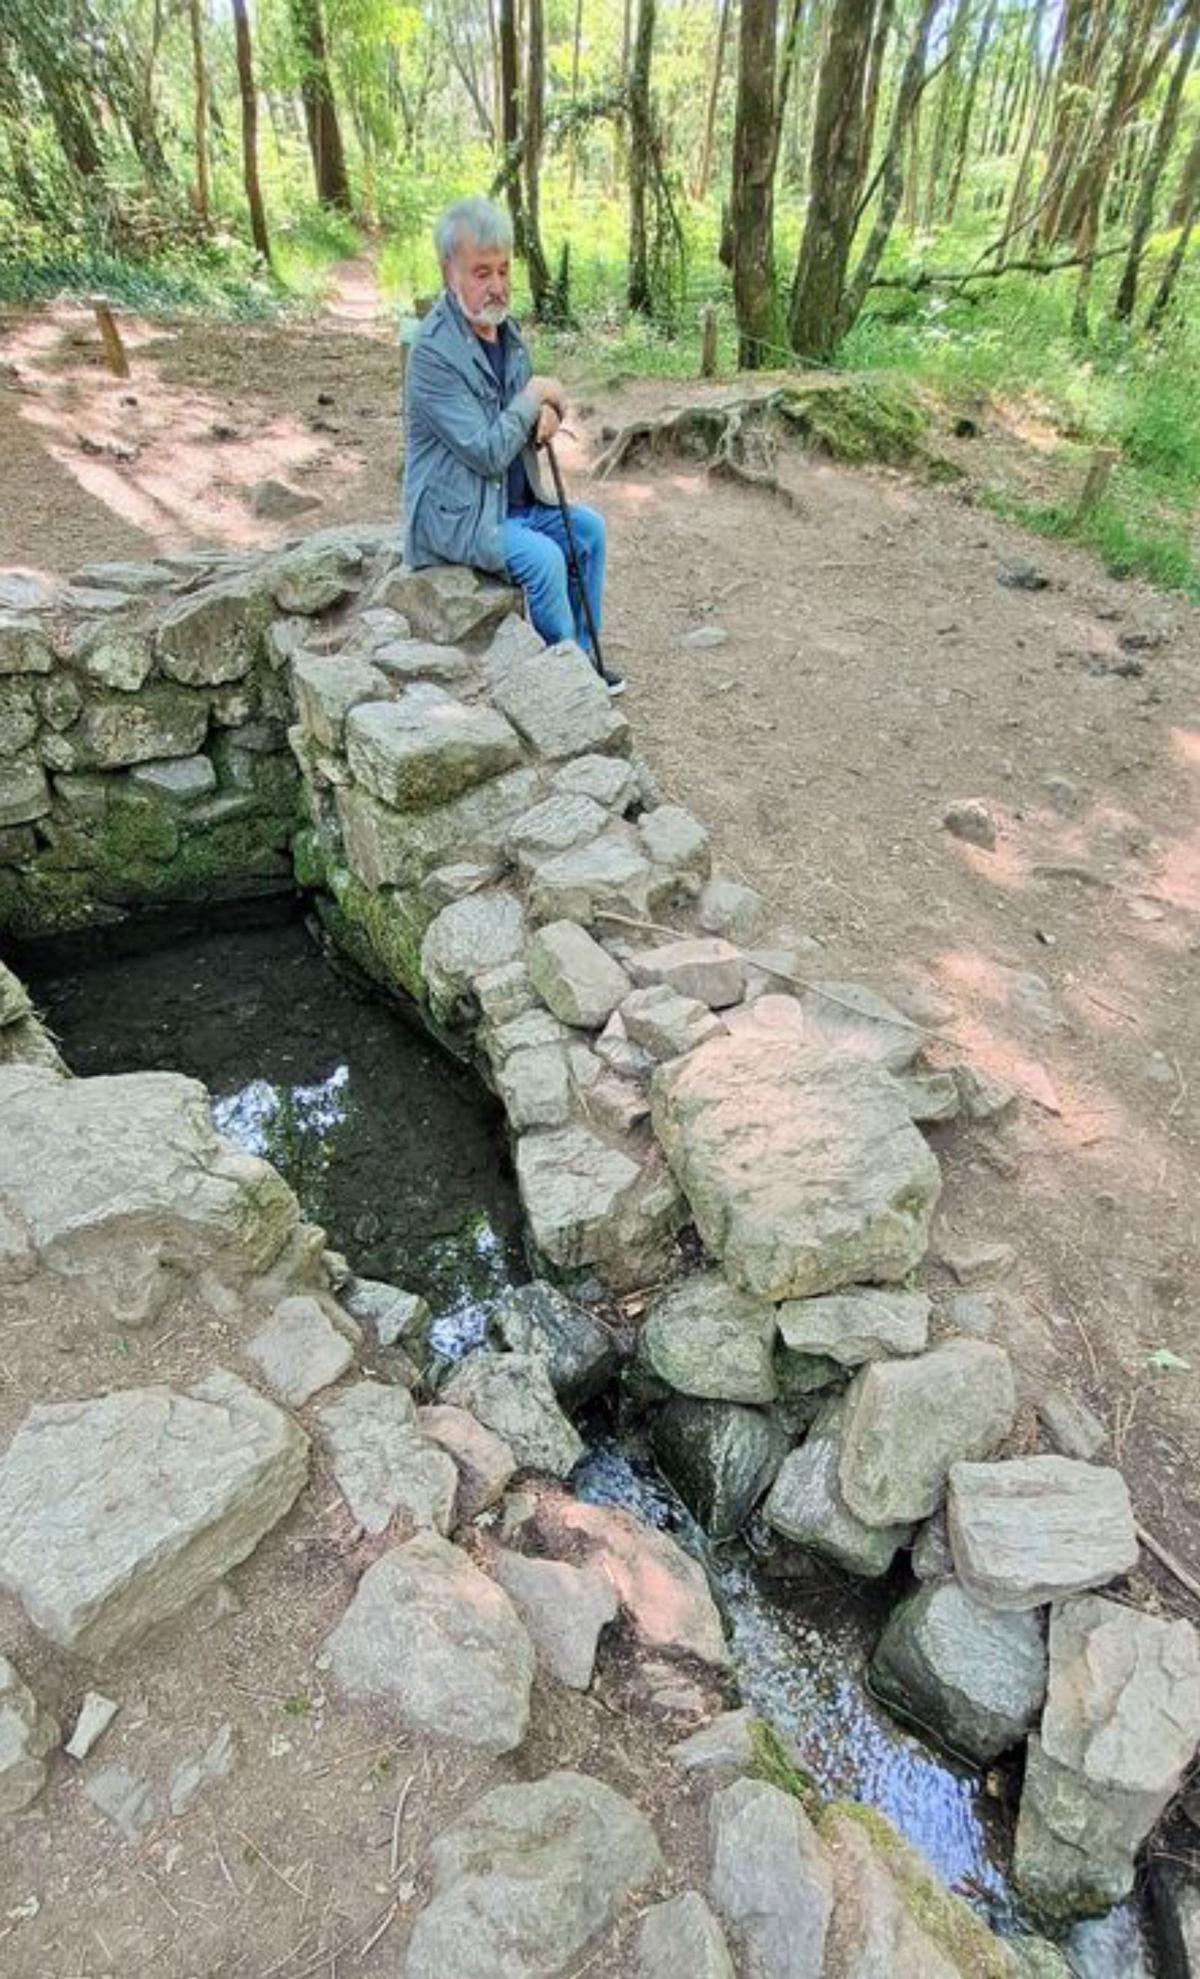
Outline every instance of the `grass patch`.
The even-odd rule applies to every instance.
[[[823,1803],[813,1778],[792,1761],[780,1736],[770,1724],[759,1718],[751,1718],[748,1727],[752,1758],[749,1770],[751,1776],[774,1786],[798,1799],[811,1819],[815,1821],[821,1816]]]

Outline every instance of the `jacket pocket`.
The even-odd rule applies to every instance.
[[[427,489],[422,494],[414,521],[414,539],[418,550],[435,562],[471,564],[479,528],[479,501],[477,496]]]

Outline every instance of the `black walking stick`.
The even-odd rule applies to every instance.
[[[557,500],[564,527],[567,545],[567,559],[570,572],[578,588],[591,645],[592,663],[597,673],[607,680],[598,634],[580,563],[561,471],[552,442],[548,439],[542,444],[549,461]]]

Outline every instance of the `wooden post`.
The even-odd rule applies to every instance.
[[[1114,466],[1119,458],[1120,448],[1108,446],[1097,448],[1093,454],[1076,511],[1076,520],[1083,520],[1098,506],[1104,495]]]
[[[130,366],[123,342],[110,305],[104,297],[94,296],[91,301],[103,343],[105,360],[110,371],[119,378],[129,378]]]
[[[700,374],[704,379],[716,376],[717,363],[718,313],[715,303],[709,302],[703,306],[700,316],[701,344]]]

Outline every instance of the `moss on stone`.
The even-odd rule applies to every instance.
[[[876,1855],[890,1872],[915,1923],[967,1979],[1012,1979],[1016,1966],[1010,1949],[960,1900],[939,1879],[921,1855],[900,1834],[880,1811],[858,1803],[843,1800],[830,1803],[817,1825],[823,1840],[835,1839],[837,1821],[844,1818],[857,1824],[865,1833]]]
[[[781,1737],[770,1724],[760,1718],[751,1718],[748,1727],[751,1755],[750,1774],[798,1798],[811,1820],[817,1821],[821,1814],[823,1803],[815,1782],[809,1774],[791,1759]]]
[[[809,441],[836,460],[851,463],[878,461],[903,466],[924,459],[928,417],[913,389],[903,383],[876,379],[858,379],[790,391],[782,409],[785,417]]]

